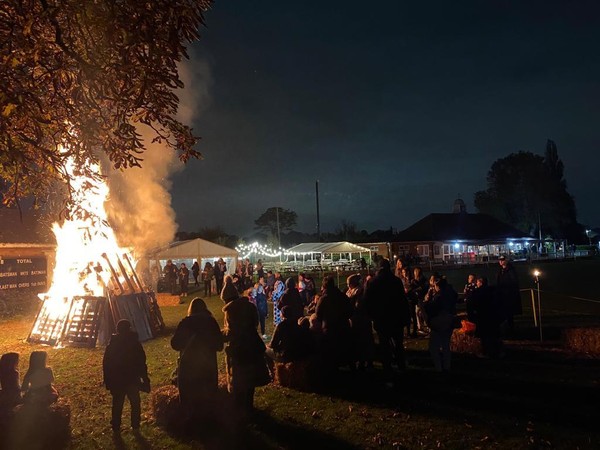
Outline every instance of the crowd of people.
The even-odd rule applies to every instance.
[[[199,286],[201,280],[204,287],[204,295],[209,296],[215,293],[220,293],[222,289],[224,277],[228,270],[223,258],[220,258],[211,263],[207,261],[201,271],[200,266],[197,260],[192,264],[191,271],[187,267],[186,263],[182,262],[178,268],[170,258],[162,269],[156,265],[152,267],[151,280],[151,284],[157,292],[159,279],[164,279],[164,290],[172,295],[178,295],[183,298],[188,295],[190,276],[191,272],[195,288]],[[237,265],[242,269],[236,271],[236,278],[245,282],[253,277],[253,265],[249,264],[249,259],[246,263]]]
[[[191,300],[187,315],[179,324],[171,340],[171,346],[179,355],[174,383],[178,386],[181,406],[190,422],[209,421],[218,390],[217,352],[225,349],[228,390],[240,411],[252,412],[255,388],[269,383],[273,378],[275,364],[309,360],[318,366],[324,381],[344,367],[352,371],[373,369],[375,359],[380,361],[388,382],[392,384],[394,367],[400,372],[406,369],[404,338],[428,336],[431,358],[436,372],[448,372],[451,367],[450,343],[453,330],[457,328],[456,309],[458,294],[443,276],[433,273],[427,281],[419,267],[409,268],[400,260],[393,267],[387,259],[380,259],[378,271],[371,273],[350,275],[344,293],[335,284],[333,276],[325,276],[319,293],[311,276],[301,273],[284,281],[278,272],[264,271],[262,264],[257,265],[255,278],[252,264],[247,260],[241,263],[232,274],[226,274],[226,265],[221,258],[213,264],[207,263],[201,272],[197,263],[191,267],[195,282],[215,279],[223,304],[224,324],[222,329],[200,297]],[[514,315],[522,312],[516,269],[502,256],[495,286],[490,286],[486,278],[471,273],[463,290],[468,321],[474,324],[476,336],[481,339],[484,354],[494,358],[503,356],[501,325],[506,324],[507,333],[514,329]],[[131,426],[135,430],[139,429],[141,412],[140,391],[150,391],[145,352],[129,320],[120,320],[103,356],[103,380],[112,397],[111,427],[116,432],[120,431],[124,399],[131,403]],[[35,351],[31,353],[29,368],[21,384],[18,370],[19,354],[5,353],[0,360],[0,408],[10,408],[20,403],[50,404],[57,399],[52,370],[47,365],[47,352]],[[267,336],[266,322],[269,312],[268,301],[272,303],[274,331],[272,337]],[[176,266],[169,260],[163,273],[176,274]],[[178,271],[188,271],[184,263]],[[211,296],[210,286],[204,293]]]

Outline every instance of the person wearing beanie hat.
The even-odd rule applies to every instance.
[[[117,324],[116,329],[117,333],[112,335],[103,357],[103,366],[104,384],[111,393],[112,399],[112,412],[111,425],[114,433],[120,433],[121,418],[125,397],[129,399],[131,407],[131,425],[134,431],[139,430],[141,419],[141,407],[140,390],[150,392],[150,382],[147,371],[145,352],[138,339],[138,334],[131,329],[131,324],[127,319],[122,319]]]

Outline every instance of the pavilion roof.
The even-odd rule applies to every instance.
[[[399,233],[394,239],[400,242],[429,242],[434,241],[492,242],[505,241],[510,239],[533,240],[531,236],[491,216],[484,214],[452,213],[432,213],[417,222]]]

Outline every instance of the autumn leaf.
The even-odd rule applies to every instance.
[[[3,108],[2,115],[4,117],[9,117],[13,111],[17,106],[16,104],[9,103]]]

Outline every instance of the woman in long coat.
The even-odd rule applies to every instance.
[[[228,344],[226,349],[227,359],[227,367],[228,389],[233,394],[236,405],[244,412],[251,412],[253,408],[253,402],[255,387],[270,383],[270,378],[264,355],[266,347],[263,341],[257,332],[258,318],[256,307],[247,297],[239,297],[230,301],[223,307],[225,327],[223,333],[225,340]]]
[[[200,298],[194,298],[190,304],[188,311],[188,316],[181,320],[171,341],[172,348],[180,352],[179,364],[177,381],[180,395],[180,402],[190,416],[199,415],[209,415],[213,409],[214,401],[218,386],[218,378],[216,353],[223,349],[223,339],[219,325],[206,306],[205,302]]]

